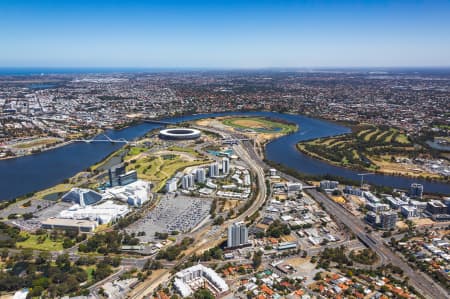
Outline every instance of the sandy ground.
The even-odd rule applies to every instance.
[[[346,201],[343,196],[331,196],[331,197],[333,200],[334,201],[340,204],[344,204]]]
[[[239,205],[240,201],[236,200],[225,200],[223,209],[224,211],[228,211],[235,208],[235,207]]]

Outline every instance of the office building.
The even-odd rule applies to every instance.
[[[118,180],[120,186],[123,186],[136,182],[138,179],[136,170],[131,170],[133,171],[126,172],[125,174],[119,175]]]
[[[287,192],[297,192],[302,191],[302,184],[300,183],[286,183],[286,188]]]
[[[362,196],[363,195],[363,191],[362,190],[358,188],[354,188],[351,186],[347,186],[343,189],[343,193],[346,194],[358,196]]]
[[[380,212],[389,210],[389,206],[388,204],[378,203],[373,203],[369,202],[367,203],[366,204],[366,208],[370,211],[372,211],[376,213],[380,213]]]
[[[117,165],[113,167],[108,170],[109,181],[110,187],[112,187],[120,185],[119,182],[119,176],[125,174],[126,170],[125,171],[125,166],[121,164],[122,165]]]
[[[228,175],[230,171],[230,162],[228,158],[226,157],[225,156],[222,160],[222,171],[224,175]]]
[[[404,217],[408,219],[410,218],[414,218],[419,216],[419,214],[417,208],[412,206],[401,206],[401,213]]]
[[[376,213],[371,211],[369,211],[366,215],[366,219],[367,223],[371,224],[372,225],[376,225],[378,221],[377,222],[378,218],[378,217]]]
[[[178,181],[176,178],[172,178],[168,180],[167,181],[165,185],[165,191],[168,193],[177,191],[177,187]]]
[[[123,186],[134,182],[137,181],[137,173],[135,170],[127,172],[125,172],[125,166],[123,165],[119,165],[108,170],[109,182],[110,187],[121,186]]]
[[[336,181],[322,180],[324,181],[320,181],[320,188],[326,190],[332,190],[337,188],[340,182]]]
[[[219,164],[216,162],[212,163],[211,163],[209,167],[209,176],[212,178],[219,177]]]
[[[372,203],[377,203],[381,202],[381,200],[373,194],[372,193],[368,191],[364,191],[363,194],[364,198],[368,201]]]
[[[402,207],[403,206],[407,206],[408,204],[408,202],[404,201],[399,198],[395,198],[391,196],[388,196],[385,198],[388,202],[392,209],[396,209],[396,210]]]
[[[409,206],[411,206],[417,208],[418,212],[421,213],[425,211],[427,207],[427,202],[425,202],[414,200],[410,200],[409,202]]]
[[[380,227],[383,229],[387,230],[395,228],[397,220],[397,213],[392,211],[388,212],[382,212],[380,215]]]
[[[44,229],[50,229],[71,230],[75,230],[79,232],[85,233],[89,233],[94,231],[98,224],[96,221],[86,220],[53,218],[49,218],[41,223],[41,227]]]
[[[409,196],[413,198],[417,198],[421,199],[423,195],[423,184],[413,183],[410,188]]]
[[[441,214],[446,214],[447,212],[447,206],[441,201],[435,200],[431,200],[431,201],[427,203],[426,211],[430,214],[432,215]]]
[[[196,181],[199,183],[203,183],[201,184],[205,183],[206,179],[205,169],[203,168],[197,168],[196,171]]]
[[[227,247],[230,248],[242,246],[248,244],[248,229],[245,224],[244,222],[237,222],[235,223],[234,223],[228,227],[228,234]]]

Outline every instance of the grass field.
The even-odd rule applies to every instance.
[[[21,232],[21,236],[28,237],[27,240],[21,242],[17,242],[16,244],[17,248],[30,249],[37,250],[52,251],[56,251],[63,250],[62,241],[52,241],[48,236],[44,235],[35,235],[24,232]],[[45,239],[41,242],[40,239]]]
[[[169,151],[178,152],[182,152],[187,153],[195,157],[198,157],[199,155],[198,151],[197,153],[193,148],[185,147],[173,146],[168,148]]]
[[[32,140],[14,145],[15,148],[24,149],[43,146],[54,144],[60,141],[61,141],[61,139],[50,137],[46,138],[41,138]]]
[[[36,197],[42,199],[46,196],[51,194],[58,193],[65,193],[69,191],[75,185],[71,184],[59,184],[50,188],[40,191],[35,194]]]
[[[376,171],[388,173],[394,173],[414,176],[421,173],[412,173],[411,169],[407,168],[403,164],[395,163],[395,158],[408,157],[413,157],[417,154],[417,150],[410,141],[407,135],[395,128],[380,127],[369,125],[361,125],[354,128],[353,133],[340,136],[326,138],[322,138],[299,143],[297,146],[299,150],[311,156],[328,162],[335,165],[371,171]],[[432,175],[427,173],[428,176]]]
[[[92,265],[88,266],[84,266],[82,267],[85,271],[87,275],[87,281],[90,282],[94,280],[93,273],[95,271],[96,267],[95,265]]]
[[[171,177],[178,171],[182,170],[187,167],[207,163],[207,161],[197,160],[189,161],[183,158],[179,155],[174,154],[172,155],[168,155],[150,156],[144,157],[128,165],[127,170],[136,170],[140,178],[151,181],[155,184],[156,190],[160,190],[164,185],[167,180]]]
[[[234,128],[240,130],[249,130],[254,131],[260,133],[272,133],[287,134],[293,132],[297,130],[297,125],[289,124],[266,118],[262,117],[230,117],[222,120],[223,124]]]
[[[128,153],[128,156],[134,156],[146,151],[148,149],[141,147],[131,147],[131,148]]]

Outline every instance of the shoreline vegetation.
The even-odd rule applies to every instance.
[[[48,188],[36,190],[9,200],[2,200],[0,204],[12,203],[28,199],[38,193],[44,193],[48,190],[54,189],[57,186],[68,185],[64,182],[68,182],[72,178],[77,177],[80,173],[88,171],[96,171],[97,169],[105,164],[112,158],[125,149],[126,145],[125,145],[115,151],[114,151],[90,166],[90,167],[77,173],[73,176],[65,179],[53,186]],[[301,179],[306,180],[337,179],[344,183],[357,186],[359,182],[355,180],[346,179],[346,178],[329,174],[319,175],[310,175],[285,167],[278,163],[268,160],[264,158],[264,162],[273,167],[278,168],[289,174]],[[144,123],[133,120],[127,125],[123,125],[120,129],[124,129],[137,124]],[[63,144],[59,144],[52,148],[43,150],[42,152],[55,149],[61,146],[73,143],[73,141],[67,141]],[[264,118],[276,122],[280,122],[279,119],[262,116],[252,116],[256,118]],[[265,146],[272,140],[267,140],[261,144],[264,156],[265,156]],[[444,180],[425,178],[421,178],[429,181],[446,182],[449,180]],[[349,126],[349,123],[338,122],[326,119],[322,120],[344,125]],[[334,136],[329,138],[337,138],[348,135],[353,133],[348,133]],[[203,120],[221,118],[221,116],[213,117],[195,120]],[[282,135],[286,135],[294,133],[300,128],[296,124],[296,130]],[[392,187],[381,186],[377,186],[391,191]],[[245,116],[234,115],[224,116],[227,117],[243,117]],[[396,175],[386,173],[376,172],[380,175]],[[282,120],[281,122],[291,126],[292,123]],[[148,134],[158,129],[153,129],[145,134]],[[298,142],[301,143],[317,140],[315,138],[314,140]],[[155,118],[155,120],[160,120],[165,118],[163,117],[159,118]],[[238,112],[252,112],[246,110],[244,111],[235,111]],[[16,158],[20,158],[18,157],[9,157],[5,159]],[[106,131],[102,130],[99,134]],[[297,149],[300,150],[297,143]],[[275,139],[282,136],[279,136],[273,139]],[[341,167],[341,165],[335,165]],[[306,153],[305,154],[312,157]]]
[[[129,128],[135,125],[137,125],[147,122],[144,120],[131,119],[128,121],[117,125],[100,128],[93,134],[82,134],[71,138],[65,139],[61,142],[52,144],[51,146],[34,150],[24,154],[11,156],[6,156],[0,157],[0,161],[7,160],[24,157],[33,155],[38,154],[49,151],[74,143],[76,139],[81,137],[87,139],[93,138],[98,135],[105,134],[107,130],[121,130]],[[197,113],[174,113],[176,114],[163,116],[153,118],[152,120],[157,121],[163,120],[168,117],[173,118],[186,116],[197,115]],[[273,121],[288,124],[292,124],[280,119],[275,119],[268,117],[261,116],[260,118],[266,118]],[[233,111],[239,113],[244,112],[258,112],[251,110],[235,110]],[[326,121],[330,121],[330,120],[319,118],[321,117],[315,117]],[[264,110],[259,110],[262,112],[271,112]],[[228,112],[234,112],[232,111],[225,111]],[[277,113],[283,113],[282,111]]]
[[[440,182],[448,182],[448,177],[443,176],[436,173],[428,172],[411,163],[412,160],[419,157],[435,158],[436,154],[425,146],[414,142],[411,138],[398,129],[384,126],[376,126],[368,124],[358,124],[351,126],[352,132],[350,133],[298,142],[296,145],[297,150],[309,157],[322,161],[331,165],[348,169],[362,171],[382,175],[391,175]]]

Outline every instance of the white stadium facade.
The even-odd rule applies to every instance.
[[[186,128],[167,128],[169,129],[164,129],[159,132],[159,136],[161,139],[182,140],[195,139],[200,137],[201,136],[201,132],[200,131],[196,129]]]

